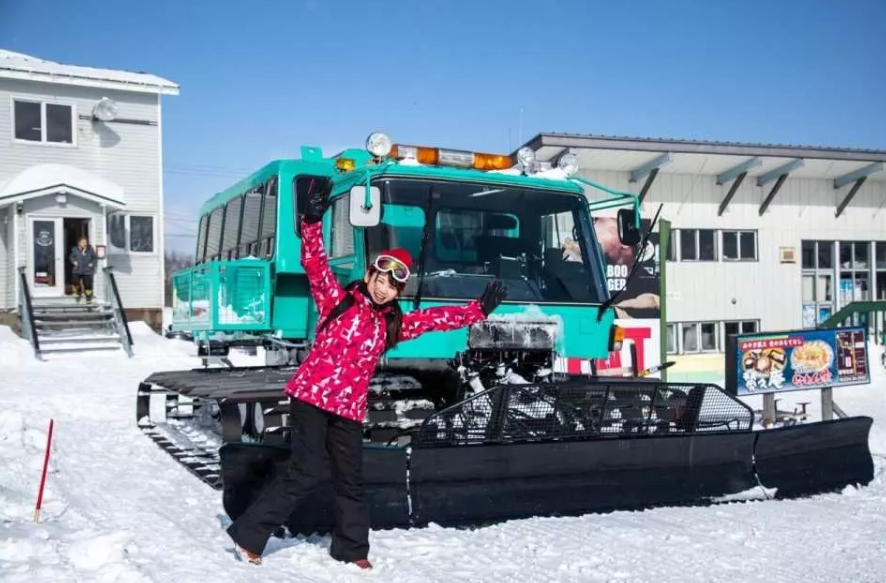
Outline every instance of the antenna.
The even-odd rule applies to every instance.
[[[519,114],[519,122],[518,143],[518,147],[523,145],[522,137],[523,123],[523,107],[520,107]]]

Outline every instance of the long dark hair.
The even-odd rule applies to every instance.
[[[385,308],[390,308],[385,315],[386,325],[386,334],[385,349],[389,350],[395,347],[399,340],[403,314],[396,298],[385,304],[380,305],[373,303],[374,308],[378,310]],[[330,312],[319,328],[318,333],[325,329],[331,322],[336,319],[349,309],[356,301],[352,292],[355,290],[369,297],[367,285],[363,280],[357,280],[348,284],[345,288],[345,296]],[[398,295],[406,285],[391,278],[391,282],[398,291]],[[373,266],[369,267],[370,278],[377,277],[379,273]]]

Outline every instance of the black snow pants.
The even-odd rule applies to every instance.
[[[287,471],[281,473],[265,487],[259,497],[227,530],[232,539],[244,549],[260,555],[272,533],[286,522],[299,505],[317,486],[325,461],[323,456],[324,450],[330,458],[334,493],[336,523],[329,552],[335,560],[350,562],[368,558],[369,544],[369,514],[365,499],[362,468],[362,424],[322,410],[292,397],[290,405],[291,457]]]

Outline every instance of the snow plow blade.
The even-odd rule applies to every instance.
[[[867,437],[871,419],[858,418],[753,432],[751,410],[712,385],[680,386],[648,381],[588,383],[584,378],[565,383],[545,385],[500,385],[428,417],[413,437],[411,448],[366,446],[367,494],[370,500],[372,527],[380,529],[434,523],[449,526],[469,526],[536,516],[560,516],[661,506],[712,504],[737,495],[767,497],[758,486],[777,488],[779,497],[792,497],[869,483],[873,476]],[[289,453],[285,446],[230,443],[220,449],[225,510],[235,520],[276,472],[285,471]],[[293,514],[287,526],[292,533],[328,532],[333,525],[329,482],[325,480],[316,494]]]
[[[777,489],[777,498],[790,498],[839,491],[848,485],[866,485],[874,478],[874,466],[868,444],[868,436],[874,420],[869,417],[851,417],[832,421],[825,421],[758,432],[755,450],[757,472],[764,487]]]
[[[874,478],[867,440],[872,419],[864,417],[765,430],[753,430],[753,411],[714,385],[673,385],[651,380],[620,380],[575,378],[567,382],[541,385],[499,385],[429,416],[413,434],[410,446],[367,446],[364,450],[372,529],[438,524],[446,526],[476,526],[504,520],[542,516],[565,516],[676,505],[705,505],[737,499],[770,498],[769,488],[776,488],[780,499],[867,484]],[[227,443],[220,450],[224,508],[233,520],[240,516],[276,472],[285,471],[290,451],[283,445]],[[326,533],[334,526],[330,484],[325,479],[317,492],[292,515],[286,527],[294,534]]]

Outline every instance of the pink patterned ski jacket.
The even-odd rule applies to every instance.
[[[371,300],[358,290],[351,290],[356,300],[354,304],[317,334],[314,344],[307,357],[284,388],[286,394],[324,410],[349,419],[362,422],[366,416],[368,384],[385,349],[386,337],[386,325],[383,311],[374,308]],[[302,222],[302,249],[301,262],[308,277],[311,293],[319,311],[318,328],[347,292],[336,279],[329,266],[322,238],[322,222],[311,224]],[[481,321],[487,317],[476,300],[465,305],[436,307],[404,313],[399,341],[411,340],[426,332],[456,329]]]

